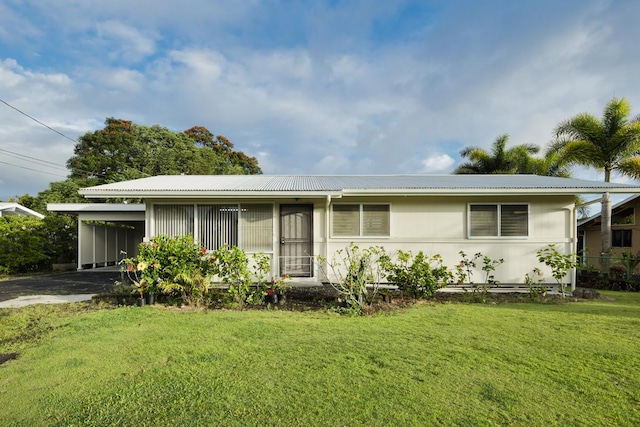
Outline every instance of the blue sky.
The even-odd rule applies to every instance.
[[[488,147],[499,134],[510,134],[510,144],[533,143],[545,147],[557,122],[586,111],[598,115],[613,96],[628,98],[635,115],[640,113],[640,56],[636,54],[639,35],[640,2],[634,0],[502,1],[321,1],[153,0],[96,2],[80,0],[0,0],[0,99],[72,138],[103,127],[105,117],[116,117],[147,125],[158,124],[179,132],[199,124],[232,140],[238,148],[257,158],[266,174],[450,173],[461,161],[459,153],[464,146]],[[73,152],[74,143],[0,103],[0,200],[25,193],[36,194],[52,181],[65,179],[65,169],[7,153],[12,152],[63,165]],[[576,177],[601,180],[602,174],[589,170],[577,170]]]

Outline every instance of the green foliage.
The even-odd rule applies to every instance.
[[[256,300],[260,299],[261,295],[254,295],[258,292],[251,292],[252,276],[249,267],[249,259],[245,251],[235,246],[224,245],[211,254],[215,259],[215,272],[221,282],[229,286],[229,292],[233,297],[235,302],[241,306],[248,302],[252,303]]]
[[[93,181],[93,185],[135,179],[148,176],[185,174],[198,175],[238,174],[261,173],[255,158],[233,150],[233,143],[221,136],[216,138],[204,127],[196,127],[184,132],[174,132],[158,125],[150,126],[139,125],[126,120],[106,118],[104,128],[81,136],[74,150],[74,155],[67,163],[71,171],[70,179],[88,179]]]
[[[539,147],[528,144],[521,144],[506,150],[506,146],[509,136],[505,134],[497,137],[493,143],[491,154],[480,147],[467,147],[460,152],[461,157],[470,159],[469,161],[460,165],[454,172],[456,174],[505,174],[530,173],[530,169],[534,163],[531,156],[539,151]]]
[[[0,219],[0,273],[7,274],[40,271],[49,268],[50,257],[44,250],[48,242],[47,238],[48,236],[44,221],[36,217],[20,216],[2,216]]]
[[[625,98],[618,99],[614,97],[606,105],[601,119],[589,113],[581,113],[559,124],[555,129],[556,139],[548,148],[548,153],[556,153],[561,164],[578,164],[604,171],[604,180],[609,182],[612,170],[636,179],[640,177],[640,122],[639,117],[629,121],[631,107]]]
[[[122,261],[125,270],[141,297],[144,293],[155,294],[159,293],[182,298],[184,302],[196,305],[202,304],[207,293],[212,276],[216,271],[215,258],[207,253],[206,249],[194,241],[192,236],[183,236],[172,238],[165,235],[157,235],[148,243],[144,242],[139,245],[139,256],[132,258],[127,258]]]
[[[338,250],[329,261],[319,255],[320,267],[332,287],[336,290],[343,301],[357,313],[363,313],[366,306],[371,304],[379,289],[379,285],[385,273],[381,260],[387,256],[383,247],[372,247],[361,249],[352,242],[347,248]],[[372,291],[367,291],[370,286]]]
[[[396,263],[392,261],[391,257],[385,254],[380,259],[383,268],[386,272],[386,277],[388,281],[397,285],[399,289],[414,297],[427,297],[432,296],[438,289],[447,285],[451,280],[453,275],[449,269],[443,265],[442,257],[437,254],[428,258],[421,250],[415,256],[409,251],[398,250],[396,257]]]
[[[563,281],[569,270],[576,267],[577,263],[575,254],[563,254],[559,253],[554,244],[549,244],[547,248],[541,249],[537,251],[538,260],[551,268],[552,275],[560,287],[562,295],[565,296],[565,284]]]
[[[456,283],[461,284],[466,283],[475,284],[473,281],[473,277],[474,271],[477,267],[478,260],[481,260],[482,263],[481,270],[485,273],[483,285],[486,289],[487,286],[495,286],[499,284],[493,273],[495,271],[496,267],[504,263],[504,259],[493,259],[479,252],[472,257],[470,257],[463,251],[458,252],[463,259],[455,266],[455,271]]]

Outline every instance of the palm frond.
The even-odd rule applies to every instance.
[[[640,156],[635,156],[631,157],[627,157],[616,164],[616,170],[636,180],[640,180]]]
[[[612,136],[617,133],[620,128],[627,124],[627,119],[631,111],[631,107],[625,98],[618,99],[613,97],[606,106],[603,113],[602,124],[605,131],[608,136]]]

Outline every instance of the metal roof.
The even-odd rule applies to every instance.
[[[31,216],[43,219],[44,215],[41,214],[17,203],[11,202],[0,202],[0,216],[6,215],[7,216],[13,215],[26,216]]]
[[[403,194],[407,195],[444,194],[498,194],[502,193],[517,194],[590,194],[607,192],[616,193],[640,193],[640,187],[634,185],[531,175],[209,175],[205,176],[183,175],[165,175],[120,182],[81,189],[80,194],[90,197],[157,197],[234,196],[238,197],[290,195],[295,194],[308,196],[339,195],[372,195]]]

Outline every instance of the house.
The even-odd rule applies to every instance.
[[[43,219],[44,215],[23,206],[17,203],[11,202],[0,202],[0,217],[5,216],[31,216]]]
[[[249,252],[262,252],[271,256],[273,271],[280,275],[288,274],[298,281],[322,281],[317,262],[318,254],[330,260],[335,252],[354,242],[362,246],[379,245],[391,253],[397,250],[423,251],[430,255],[440,254],[448,266],[455,266],[460,260],[460,251],[472,255],[479,252],[491,258],[506,260],[495,270],[495,278],[504,284],[522,284],[525,275],[537,267],[543,267],[544,279],[550,283],[554,282],[549,271],[537,261],[536,252],[552,243],[562,253],[572,253],[577,245],[575,194],[640,193],[640,186],[529,175],[430,175],[300,176],[241,175],[237,176],[158,176],[85,188],[79,192],[87,198],[141,199],[145,203],[121,218],[141,224],[145,241],[158,234],[179,235],[191,234],[208,248],[214,249],[224,244],[237,245]],[[79,266],[83,265],[84,255],[96,250],[80,246]],[[79,245],[99,244],[106,242],[80,238]],[[574,286],[574,273],[567,276],[567,282]],[[90,219],[99,220],[100,212],[94,211]],[[478,266],[477,282],[485,278]],[[50,206],[49,210],[61,210],[63,206]],[[117,219],[112,215],[109,223]]]
[[[640,210],[640,195],[636,194],[612,206],[611,221],[611,233],[612,257],[619,258],[625,255],[630,255],[637,257],[640,252],[640,223],[635,221],[635,212]],[[598,268],[600,264],[600,254],[602,245],[601,236],[601,213],[578,222],[578,236],[577,253],[581,255],[584,264]]]

